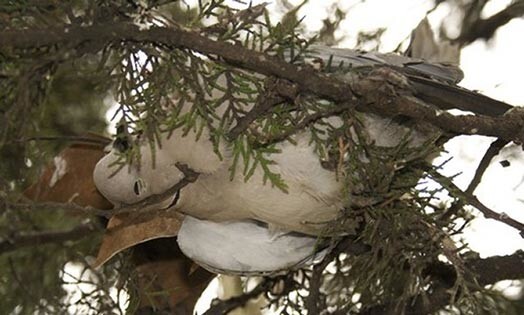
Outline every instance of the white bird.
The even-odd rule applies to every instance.
[[[182,179],[185,175],[177,168],[176,163],[182,163],[200,174],[197,181],[182,188],[178,195],[174,209],[187,215],[178,236],[181,249],[188,256],[211,270],[234,274],[259,273],[268,273],[296,266],[307,261],[317,249],[316,237],[321,234],[326,222],[336,220],[341,214],[342,209],[352,204],[351,193],[334,172],[323,168],[310,140],[311,135],[308,130],[302,131],[293,136],[294,143],[287,141],[277,144],[278,153],[271,154],[270,159],[275,162],[270,167],[271,171],[279,174],[288,187],[286,192],[269,184],[263,184],[264,172],[259,166],[246,183],[243,176],[237,175],[231,180],[232,153],[229,144],[222,140],[219,148],[222,158],[217,155],[207,129],[198,137],[196,132],[190,131],[186,136],[181,129],[175,129],[171,135],[163,134],[157,146],[154,160],[147,142],[140,146],[141,158],[140,167],[133,166],[125,167],[113,176],[115,169],[113,165],[118,159],[118,153],[115,148],[99,162],[94,172],[94,180],[101,193],[115,205],[135,203],[152,195],[162,193]],[[333,48],[313,47],[312,59],[320,58],[321,62],[330,62],[334,65],[344,62],[345,66],[353,68],[374,66],[382,64],[391,65],[417,76],[421,88],[434,84],[449,87],[460,79],[461,73],[454,67],[428,63],[396,55],[371,54]],[[395,146],[406,137],[410,137],[410,144],[414,146],[422,143],[431,135],[398,124],[390,119],[371,114],[363,114],[362,123],[368,138],[378,146],[389,147]],[[508,108],[503,106],[488,108],[498,102],[483,98],[487,103],[486,107],[480,107],[478,112],[501,114]],[[430,98],[446,97],[445,93],[436,95],[427,89],[419,96]],[[164,209],[175,201],[174,195],[157,206]],[[453,93],[472,93],[454,87]],[[335,117],[327,119],[333,124],[340,123]],[[441,102],[444,108],[448,106],[445,99]],[[239,160],[238,167],[244,164]]]

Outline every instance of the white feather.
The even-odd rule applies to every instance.
[[[179,232],[177,241],[182,251],[190,258],[211,271],[220,273],[249,275],[256,274],[265,274],[300,266],[309,263],[325,254],[324,252],[316,253],[317,238],[295,233],[282,234],[279,238],[274,238],[268,228],[249,220],[232,222],[216,222],[201,220],[192,217],[186,216]]]

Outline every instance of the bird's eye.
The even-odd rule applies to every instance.
[[[140,195],[140,188],[139,183],[137,180],[134,184],[134,192],[137,196]]]
[[[180,189],[178,190],[177,191],[175,195],[174,202],[173,200],[173,205],[177,205],[176,204],[180,198]]]
[[[138,196],[144,192],[145,188],[145,184],[143,180],[141,179],[137,179],[134,184],[133,189],[135,194]]]

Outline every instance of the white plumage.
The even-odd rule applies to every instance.
[[[315,252],[318,238],[296,233],[273,234],[267,227],[249,220],[230,222],[216,222],[205,220],[199,220],[187,215],[178,233],[178,243],[182,251],[191,259],[210,270],[219,273],[237,273],[242,275],[255,274],[266,274],[303,266],[323,257],[326,251]]]
[[[351,204],[351,194],[334,172],[323,168],[310,140],[311,134],[307,131],[302,131],[293,137],[295,144],[285,141],[276,145],[280,152],[269,156],[276,163],[270,166],[272,171],[281,175],[288,188],[288,193],[263,182],[264,171],[258,166],[252,176],[246,183],[239,168],[234,178],[230,180],[232,157],[229,145],[222,140],[219,149],[223,158],[217,157],[207,129],[199,138],[193,130],[183,137],[181,129],[176,129],[171,136],[164,134],[156,151],[154,168],[150,148],[145,142],[140,149],[142,156],[140,167],[125,167],[114,176],[109,177],[116,169],[112,167],[117,157],[114,149],[98,163],[94,173],[95,182],[101,193],[116,205],[133,203],[165,191],[183,178],[183,174],[174,164],[181,163],[200,173],[198,180],[182,189],[175,209],[188,216],[180,231],[179,242],[183,251],[190,257],[211,269],[231,273],[239,273],[259,271],[266,272],[285,269],[307,260],[314,252],[316,241],[314,237],[285,233],[276,238],[266,227],[252,222],[256,220],[274,229],[316,236],[320,234],[326,222],[337,219],[342,208]],[[417,145],[427,139],[427,135],[417,132],[410,133],[408,128],[376,115],[366,114],[361,120],[369,139],[379,146],[394,146],[407,135],[411,133],[411,145]],[[348,63],[357,60],[356,66],[383,63],[385,56],[372,58],[368,53],[364,57],[354,52],[343,55],[345,51],[327,48],[322,58],[327,59],[331,53]],[[419,63],[411,65],[418,71],[436,71],[440,76],[454,78],[454,74],[447,73],[443,67]],[[162,208],[170,204],[174,197],[170,197],[157,207]],[[244,164],[239,160],[238,167]],[[403,56],[400,60],[407,61]],[[322,50],[317,47],[317,53]]]

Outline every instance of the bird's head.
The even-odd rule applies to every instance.
[[[101,193],[116,206],[136,203],[156,194],[162,194],[181,180],[185,175],[176,167],[175,162],[168,156],[165,151],[157,147],[154,151],[147,145],[140,146],[140,161],[129,164],[124,164],[121,149],[113,147],[110,152],[103,157],[97,164],[93,173],[94,182]],[[161,203],[169,205],[174,197],[169,199]],[[158,205],[161,209],[163,205]]]

